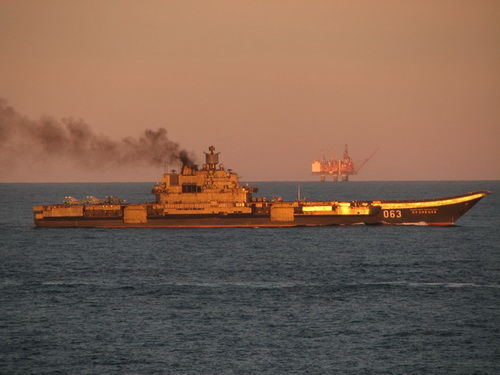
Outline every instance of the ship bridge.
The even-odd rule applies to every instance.
[[[252,200],[252,189],[240,185],[238,175],[230,170],[226,170],[221,162],[219,164],[219,152],[215,153],[215,146],[209,146],[209,152],[205,152],[205,162],[200,169],[195,165],[183,164],[180,173],[173,172],[169,173],[165,173],[160,183],[154,186],[152,193],[155,195],[157,203],[183,204],[205,204],[214,205],[222,203],[229,203],[239,205],[243,205]]]

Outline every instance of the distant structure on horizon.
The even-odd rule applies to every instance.
[[[321,160],[313,160],[312,165],[312,175],[320,175],[320,181],[324,182],[327,175],[331,175],[334,181],[349,181],[349,176],[357,174],[375,154],[378,151],[376,150],[357,167],[355,167],[354,163],[348,152],[348,146],[346,143],[342,159],[327,159],[323,156]]]

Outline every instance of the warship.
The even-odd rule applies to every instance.
[[[269,200],[264,197],[253,197],[258,188],[240,184],[238,174],[226,168],[219,161],[219,152],[215,153],[215,147],[209,146],[209,152],[205,152],[205,163],[199,168],[195,164],[184,163],[180,172],[174,171],[164,174],[161,181],[153,187],[152,194],[156,197],[153,202],[134,204],[125,202],[112,197],[102,200],[90,197],[83,202],[68,196],[62,204],[33,206],[34,225],[38,227],[83,227],[106,228],[161,228],[272,227],[324,226],[343,225],[436,225],[447,226],[454,225],[456,221],[489,192],[484,190],[451,197],[419,200],[319,201],[298,199],[294,201],[284,201],[280,199]]]

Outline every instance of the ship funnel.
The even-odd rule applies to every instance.
[[[214,153],[215,149],[215,147],[214,146],[210,146],[209,149],[210,153],[205,152],[206,159],[206,163],[208,167],[208,169],[216,169],[219,162],[219,153]]]

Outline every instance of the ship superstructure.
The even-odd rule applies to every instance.
[[[152,192],[156,198],[156,204],[167,213],[219,213],[223,214],[238,213],[251,213],[251,208],[248,204],[252,199],[252,193],[256,189],[241,185],[237,174],[224,168],[223,164],[219,164],[219,153],[215,153],[215,147],[209,146],[209,153],[205,153],[206,162],[200,170],[196,165],[183,165],[179,174],[175,171],[164,174],[162,181],[153,187]]]

